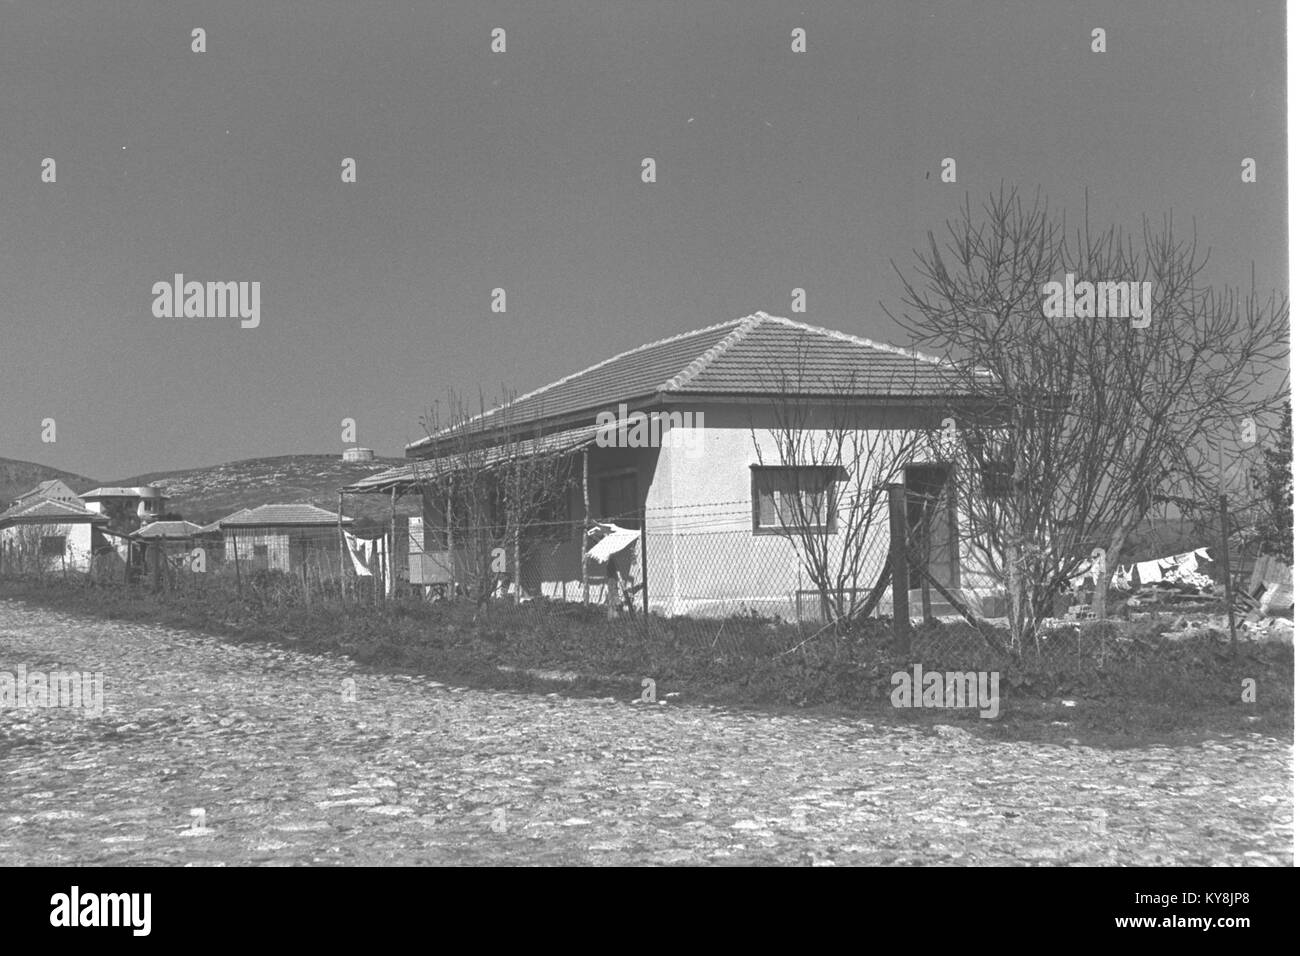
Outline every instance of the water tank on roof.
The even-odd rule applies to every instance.
[[[343,462],[368,462],[374,460],[374,450],[367,448],[356,447],[346,449],[343,454]]]

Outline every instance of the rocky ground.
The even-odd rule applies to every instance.
[[[89,620],[0,600],[0,675],[57,671],[103,674],[103,708],[11,707],[0,712],[0,865],[43,864],[805,864],[1292,864],[1291,746],[1257,735],[1116,749],[987,740],[956,727],[880,726],[860,720],[719,711],[695,707],[466,690],[419,678],[369,672],[349,661],[151,627]]]

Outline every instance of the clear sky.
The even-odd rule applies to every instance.
[[[1262,286],[1286,290],[1284,23],[1279,1],[782,2],[694,0],[443,0],[167,0],[0,0],[0,453],[105,479],[264,455],[341,451],[340,419],[355,418],[359,443],[391,456],[422,435],[420,414],[447,391],[529,390],[641,343],[761,310],[906,346],[882,308],[901,294],[889,260],[907,263],[927,231],[1005,182],[1077,211],[1087,187],[1095,221],[1137,228],[1142,212],[1198,226],[1218,280],[1244,284],[1253,260]],[[193,281],[260,281],[260,326],[244,329],[237,318],[155,318],[153,285],[178,273]],[[808,289],[808,312],[791,314],[791,288]],[[1258,183],[1241,183],[1241,160],[1257,160]],[[943,158],[956,159],[957,183],[939,181]],[[657,183],[641,182],[642,158],[656,159]],[[357,183],[340,181],[344,157],[357,160]],[[506,289],[506,314],[489,310],[495,287]],[[1092,53],[1092,29],[1106,29],[1106,53]],[[41,182],[43,158],[56,160],[56,183]],[[807,52],[791,51],[793,29],[806,29]],[[491,53],[491,32],[506,30],[506,52]],[[206,52],[191,51],[193,28],[206,30]],[[41,442],[45,418],[56,420],[56,442]]]

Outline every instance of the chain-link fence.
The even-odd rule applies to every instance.
[[[426,526],[420,518],[394,515],[384,526],[365,531],[337,525],[237,528],[173,539],[119,539],[109,553],[86,556],[69,549],[54,555],[51,535],[33,529],[0,545],[0,573],[62,580],[81,578],[98,586],[133,586],[182,596],[230,598],[264,607],[388,607],[445,604],[469,608],[475,621],[533,622],[561,630],[574,615],[629,634],[654,632],[726,651],[730,641],[761,642],[778,654],[820,638],[863,640],[900,652],[1006,651],[1005,621],[992,617],[1004,607],[974,587],[950,528],[945,527],[943,495],[911,492],[900,484],[889,487],[889,507],[851,536],[841,529],[762,526],[749,501],[630,511],[610,518],[539,522],[514,530],[499,526],[459,527],[452,531]],[[1064,641],[1060,654],[1075,668],[1109,653],[1102,642],[1086,653],[1083,633],[1034,643],[1035,653]],[[1249,592],[1254,554],[1234,552],[1234,591]]]
[[[892,614],[896,606],[886,597],[891,565],[891,533],[887,516],[848,535],[843,528],[819,529],[794,524],[759,527],[749,502],[720,502],[677,509],[649,509],[602,519],[538,522],[514,531],[499,526],[458,528],[451,532],[423,525],[420,519],[396,515],[385,528],[355,533],[347,526],[230,527],[214,533],[171,538],[120,538],[113,548],[71,567],[101,585],[134,583],[157,590],[188,592],[223,591],[286,603],[339,602],[359,605],[392,601],[474,601],[488,612],[499,607],[531,605],[535,612],[578,604],[601,608],[610,619],[657,618],[699,622],[700,631],[716,631],[716,621],[743,618],[805,633],[830,627],[841,631],[862,621]],[[930,598],[943,573],[924,553],[928,540],[915,532],[904,553],[912,565],[907,575],[908,617],[959,615],[951,591]],[[67,557],[41,556],[39,536],[22,552],[9,545],[8,570],[66,569]]]

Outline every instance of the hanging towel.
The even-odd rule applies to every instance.
[[[587,558],[593,561],[600,562],[606,561],[612,556],[638,540],[640,532],[634,529],[625,529],[612,525],[608,525],[613,529],[588,550],[586,554]]]
[[[358,576],[373,576],[362,556],[365,552],[364,542],[360,541],[348,532],[344,532],[345,543],[355,571]]]

